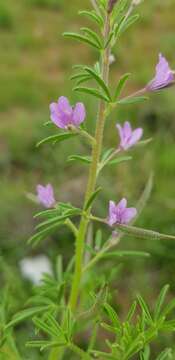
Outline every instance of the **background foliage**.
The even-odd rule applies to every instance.
[[[86,146],[79,145],[75,139],[52,149],[50,145],[36,149],[35,144],[39,140],[48,135],[48,130],[41,125],[49,119],[48,103],[63,94],[70,97],[73,101],[79,99],[85,102],[88,109],[88,124],[94,127],[94,102],[89,98],[70,93],[71,66],[77,63],[91,63],[96,61],[96,54],[80,44],[68,41],[60,36],[63,31],[75,31],[87,24],[87,20],[77,16],[77,11],[81,8],[82,2],[78,0],[70,1],[68,7],[66,1],[54,0],[8,0],[0,4],[0,132],[0,172],[1,198],[0,221],[1,261],[1,285],[9,284],[8,291],[11,295],[10,308],[11,313],[16,312],[32,293],[32,285],[22,281],[19,272],[19,261],[26,255],[47,253],[55,265],[57,253],[65,253],[67,261],[72,254],[73,242],[70,233],[64,229],[59,231],[57,236],[44,242],[41,246],[34,250],[26,246],[26,241],[35,224],[32,215],[35,208],[27,199],[25,193],[35,191],[36,183],[52,182],[57,190],[57,198],[62,201],[70,201],[79,207],[83,193],[86,176],[86,168],[81,165],[74,167],[73,163],[67,163],[67,156],[75,153],[86,152]],[[106,141],[113,146],[118,142],[117,135],[113,130],[116,120],[129,120],[134,124],[144,127],[146,135],[154,137],[154,141],[144,149],[134,150],[134,161],[109,169],[102,180],[107,190],[101,197],[98,206],[100,215],[106,215],[109,198],[117,199],[124,195],[133,203],[139,196],[150,173],[154,168],[154,189],[148,205],[139,221],[138,225],[166,233],[175,233],[174,215],[175,209],[175,189],[174,185],[175,165],[174,157],[175,151],[174,139],[175,133],[174,119],[175,115],[174,88],[157,95],[151,95],[151,101],[144,104],[119,110],[108,120]],[[139,8],[143,18],[123,39],[115,54],[116,62],[112,66],[112,77],[116,81],[123,72],[132,72],[132,77],[129,83],[128,93],[141,87],[152,77],[160,50],[175,68],[174,52],[175,42],[174,17],[175,5],[173,0],[144,2]],[[172,286],[170,297],[174,295],[174,274],[175,244],[171,242],[155,242],[126,239],[120,247],[128,249],[146,250],[152,254],[151,258],[134,261],[126,259],[118,275],[116,273],[112,280],[113,287],[117,290],[115,300],[122,315],[126,310],[133,296],[139,291],[153,304],[161,286],[168,282]],[[28,331],[33,331],[29,324],[17,327],[17,339],[20,339],[20,347],[24,347]],[[170,337],[160,339],[160,344],[170,345],[174,341]],[[89,4],[88,0],[84,0],[83,8]],[[119,264],[116,259],[116,270]]]

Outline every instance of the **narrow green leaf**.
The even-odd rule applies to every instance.
[[[144,146],[150,143],[153,139],[154,138],[147,138],[149,139],[142,140],[137,143],[136,146]]]
[[[101,50],[101,48],[98,44],[87,37],[80,34],[68,32],[64,32],[66,33],[63,33],[63,36],[67,38],[68,38],[82,42],[86,43],[99,50]]]
[[[49,313],[47,313],[45,319],[48,326],[54,330],[58,337],[61,336],[59,337],[63,336],[61,337],[65,338],[65,334],[63,329],[62,328],[53,316]]]
[[[138,96],[133,96],[135,97],[130,97],[122,99],[118,101],[118,104],[122,105],[135,104],[140,103],[144,101],[148,100],[148,97],[140,96],[136,97]]]
[[[100,38],[95,32],[90,29],[86,27],[81,28],[81,30],[94,42],[98,45],[101,50],[103,47],[102,42]]]
[[[52,326],[50,326],[45,322],[38,318],[33,318],[33,323],[35,324],[36,328],[44,332],[52,337],[57,337],[55,338],[59,337],[58,338],[60,337],[60,333],[56,331],[56,329]]]
[[[131,74],[129,73],[127,73],[123,75],[120,79],[118,83],[116,88],[114,97],[114,101],[116,101],[120,95],[126,83],[126,82]]]
[[[125,31],[137,21],[140,17],[140,15],[138,14],[133,14],[135,15],[131,15],[126,21],[126,19],[125,17],[121,24],[118,30],[118,31],[117,35],[120,35]]]
[[[39,229],[48,225],[49,226],[53,224],[58,223],[56,224],[63,223],[67,218],[68,217],[70,216],[68,215],[58,215],[60,216],[55,216],[51,218],[47,219],[47,220],[42,222],[36,226],[36,229]]]
[[[162,289],[160,293],[157,301],[155,307],[154,318],[156,322],[162,314],[161,315],[161,310],[164,302],[165,300],[165,298],[169,289],[169,285],[165,285]]]
[[[37,143],[37,147],[46,143],[51,143],[53,144],[67,140],[78,135],[77,133],[72,133],[68,132],[66,133],[62,133],[54,135],[52,135],[44,139]]]
[[[148,322],[152,324],[153,322],[149,309],[146,303],[142,297],[140,296],[142,295],[138,295],[137,298],[140,306],[142,310],[145,314]]]
[[[146,346],[143,351],[144,352],[141,352],[140,356],[140,360],[149,360],[150,358],[150,347],[148,346]]]
[[[120,321],[116,312],[113,308],[113,307],[108,304],[108,303],[105,303],[104,306],[104,308],[107,313],[109,317],[111,322],[112,322],[113,326],[118,329],[121,330],[121,326]]]
[[[58,223],[54,224],[38,232],[31,237],[29,239],[27,243],[32,246],[38,244],[41,240],[50,235],[55,231],[55,229],[61,225],[61,223]]]
[[[82,73],[77,73],[71,76],[70,79],[73,80],[77,80],[83,77],[87,76],[86,72],[80,72]]]
[[[156,240],[175,240],[175,236],[168,235],[159,233],[154,231],[149,230],[136,227],[127,225],[124,225],[118,224],[116,229],[119,229],[128,235],[133,236],[134,236],[137,238],[149,239]]]
[[[89,94],[105,101],[109,103],[110,102],[108,98],[109,97],[107,97],[99,91],[97,89],[84,87],[76,87],[72,90],[77,91],[84,93]]]
[[[110,161],[105,165],[114,165],[124,162],[131,160],[132,160],[132,157],[130,156],[124,156],[120,157],[117,157],[117,158]]]
[[[59,202],[59,207],[61,210],[62,211],[72,210],[76,210],[79,208],[74,207],[71,203],[67,203]]]
[[[91,76],[90,76],[87,75],[83,77],[76,82],[76,84],[77,86],[81,84],[90,80],[91,80]]]
[[[107,40],[105,44],[104,45],[104,49],[106,49],[108,47],[112,40],[114,35],[115,35],[114,31],[111,31]]]
[[[172,351],[169,347],[168,349],[166,349],[162,352],[161,353],[156,359],[157,360],[166,360],[173,359],[172,356]]]
[[[50,120],[48,121],[47,121],[42,125],[47,126],[53,125],[54,126],[55,126],[53,122]]]
[[[169,302],[171,303],[168,303],[165,307],[162,312],[162,316],[166,316],[165,317],[171,313],[175,308],[175,299],[173,299]]]
[[[72,155],[68,157],[68,161],[70,162],[71,161],[75,161],[82,162],[86,164],[90,164],[91,162],[91,158],[88,156]]]
[[[113,16],[115,21],[113,22],[119,22],[119,18],[121,17],[121,13],[122,15],[124,11],[126,11],[128,3],[128,0],[118,0],[117,5],[114,9],[113,14]]]
[[[129,310],[126,318],[126,321],[129,322],[131,321],[135,313],[137,305],[137,303],[138,302],[134,301]]]
[[[41,351],[45,350],[45,349],[57,347],[61,347],[66,345],[66,342],[51,341],[43,340],[36,340],[34,341],[28,341],[26,344],[27,347],[38,348],[40,348]]]
[[[78,85],[87,81],[91,80],[91,76],[84,72],[76,74],[75,73],[72,77],[71,75],[71,80],[76,80],[76,84]]]
[[[87,201],[86,205],[85,206],[85,211],[87,211],[91,206],[93,202],[98,195],[99,193],[102,189],[100,186],[90,197]]]
[[[103,322],[99,324],[102,326],[100,327],[102,327],[109,332],[111,332],[115,334],[116,334],[116,328],[110,325]]]
[[[108,257],[121,257],[128,256],[149,257],[150,255],[149,253],[140,251],[112,251],[114,252],[110,252],[104,253],[103,257],[107,258]]]
[[[59,208],[57,209],[47,209],[49,210],[40,211],[40,212],[35,214],[34,217],[34,218],[43,217],[52,217],[58,215],[62,215],[60,214],[60,210]]]
[[[102,16],[98,15],[95,11],[79,11],[80,16],[81,15],[84,15],[88,17],[92,20],[96,22],[96,23],[102,27],[104,23]]]
[[[122,15],[121,13],[120,19],[115,23],[114,28],[115,40],[117,40],[117,38],[119,31],[121,25],[125,19],[125,15]]]
[[[62,215],[58,216],[56,216],[43,222],[36,226],[36,229],[39,229],[43,227],[48,225],[49,226],[53,224],[58,224],[62,223],[68,218],[74,216],[79,215],[81,214],[81,210],[79,209],[71,209],[73,210],[69,210]]]
[[[97,74],[100,75],[101,75],[101,66],[99,61],[97,61],[94,66],[94,68]]]
[[[67,307],[65,311],[65,323],[66,333],[69,341],[70,341],[72,337],[73,331],[75,325],[75,321],[72,313],[69,307]]]
[[[175,320],[168,320],[170,321],[166,321],[161,325],[161,329],[164,331],[169,332],[174,332],[175,330]]]
[[[29,318],[30,318],[35,315],[43,312],[43,313],[47,311],[50,307],[51,306],[38,306],[36,307],[35,307],[18,312],[20,313],[15,314],[11,321],[6,325],[6,329],[7,328],[14,326],[19,323]]]
[[[110,148],[110,149],[105,150],[102,155],[101,161],[104,162],[106,159],[107,161],[107,159],[112,153],[115,149],[114,148]]]
[[[100,86],[105,93],[109,100],[111,100],[111,97],[110,92],[107,85],[106,85],[104,81],[100,76],[100,75],[96,73],[96,71],[91,68],[87,67],[85,67],[84,70],[88,72],[96,81]]]

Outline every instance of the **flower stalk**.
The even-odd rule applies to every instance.
[[[90,219],[89,217],[91,209],[85,210],[86,205],[88,200],[94,191],[98,174],[98,169],[101,153],[103,141],[104,128],[106,116],[106,105],[104,101],[100,99],[99,106],[95,135],[94,140],[92,143],[92,161],[90,166],[89,175],[85,196],[82,216],[81,218],[79,227],[76,238],[75,253],[75,266],[71,291],[70,293],[69,304],[68,304],[72,312],[74,312],[77,304],[79,293],[79,289],[83,271],[84,248],[87,230]],[[109,72],[110,62],[110,45],[105,48],[102,54],[101,64],[102,72],[102,78],[107,85],[108,83]],[[63,356],[64,352],[64,348],[60,349],[53,349],[50,355],[49,360],[61,360]],[[104,40],[107,41],[110,31],[110,14],[107,12],[106,16],[104,28]],[[63,321],[64,324],[64,318]]]
[[[99,108],[95,136],[95,141],[93,145],[92,154],[92,162],[90,166],[89,176],[86,193],[85,195],[84,208],[88,200],[94,191],[95,190],[98,168],[102,147],[105,121],[106,115],[105,117],[106,105],[102,99],[99,104]],[[70,296],[69,305],[72,311],[74,311],[77,303],[79,292],[79,286],[81,281],[83,264],[84,246],[88,224],[89,220],[87,216],[82,215],[79,229],[76,241],[76,250],[75,269],[73,278],[73,282]],[[106,84],[108,83],[109,67],[110,45],[103,51],[102,58],[102,78]],[[106,16],[104,28],[104,40],[107,41],[110,31],[110,14],[107,13]],[[90,213],[90,209],[88,209],[86,213]]]

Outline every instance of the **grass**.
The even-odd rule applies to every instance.
[[[5,4],[1,3],[0,6],[0,29],[3,30],[11,30],[13,26],[13,17],[10,7],[9,7]]]

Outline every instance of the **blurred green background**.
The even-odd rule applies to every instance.
[[[73,85],[70,80],[72,72],[71,66],[79,63],[92,64],[98,59],[95,51],[78,43],[65,40],[61,35],[63,31],[78,31],[80,26],[88,26],[88,20],[77,15],[78,9],[89,8],[89,1],[41,0],[1,0],[0,5],[0,213],[1,280],[2,288],[8,283],[13,299],[12,312],[20,309],[32,290],[30,286],[22,281],[19,272],[19,261],[24,257],[42,253],[47,254],[54,263],[57,253],[66,254],[66,259],[71,256],[73,249],[73,240],[68,230],[64,229],[45,241],[35,250],[26,245],[26,241],[34,230],[33,213],[39,209],[27,199],[26,193],[35,192],[36,184],[50,182],[54,185],[58,200],[72,202],[76,205],[81,205],[87,176],[87,166],[67,162],[67,157],[72,154],[89,153],[86,145],[73,140],[55,147],[49,145],[36,149],[35,144],[44,137],[57,131],[53,128],[43,127],[43,123],[49,120],[49,103],[56,100],[61,95],[68,96],[73,102],[80,100],[85,102],[87,109],[87,125],[89,129],[94,130],[96,111],[96,102],[89,97],[79,96],[71,91]],[[141,105],[122,107],[115,111],[106,123],[105,140],[105,147],[116,147],[118,139],[114,124],[118,121],[130,120],[134,126],[143,126],[146,137],[153,137],[153,141],[145,147],[134,149],[133,160],[115,167],[111,167],[104,171],[100,181],[105,188],[97,205],[97,214],[105,216],[108,210],[108,199],[119,200],[123,195],[128,198],[130,204],[134,204],[139,197],[151,172],[154,171],[154,188],[149,202],[137,224],[144,227],[175,235],[175,103],[174,99],[175,89],[171,88],[158,94],[152,94],[149,101]],[[147,0],[139,8],[142,17],[137,24],[131,28],[128,34],[124,34],[114,52],[117,61],[111,66],[111,83],[115,85],[121,74],[131,72],[132,76],[128,83],[126,94],[141,88],[153,77],[159,52],[163,53],[168,59],[172,67],[175,68],[175,24],[174,20],[175,6],[174,0]],[[120,306],[125,309],[139,290],[152,304],[162,285],[170,282],[172,295],[175,294],[174,274],[175,270],[175,243],[145,241],[128,238],[119,245],[121,249],[145,250],[151,253],[150,259],[138,260],[125,260],[122,277],[116,278],[115,287],[119,289],[117,300]],[[171,339],[166,339],[166,345],[171,343]]]

